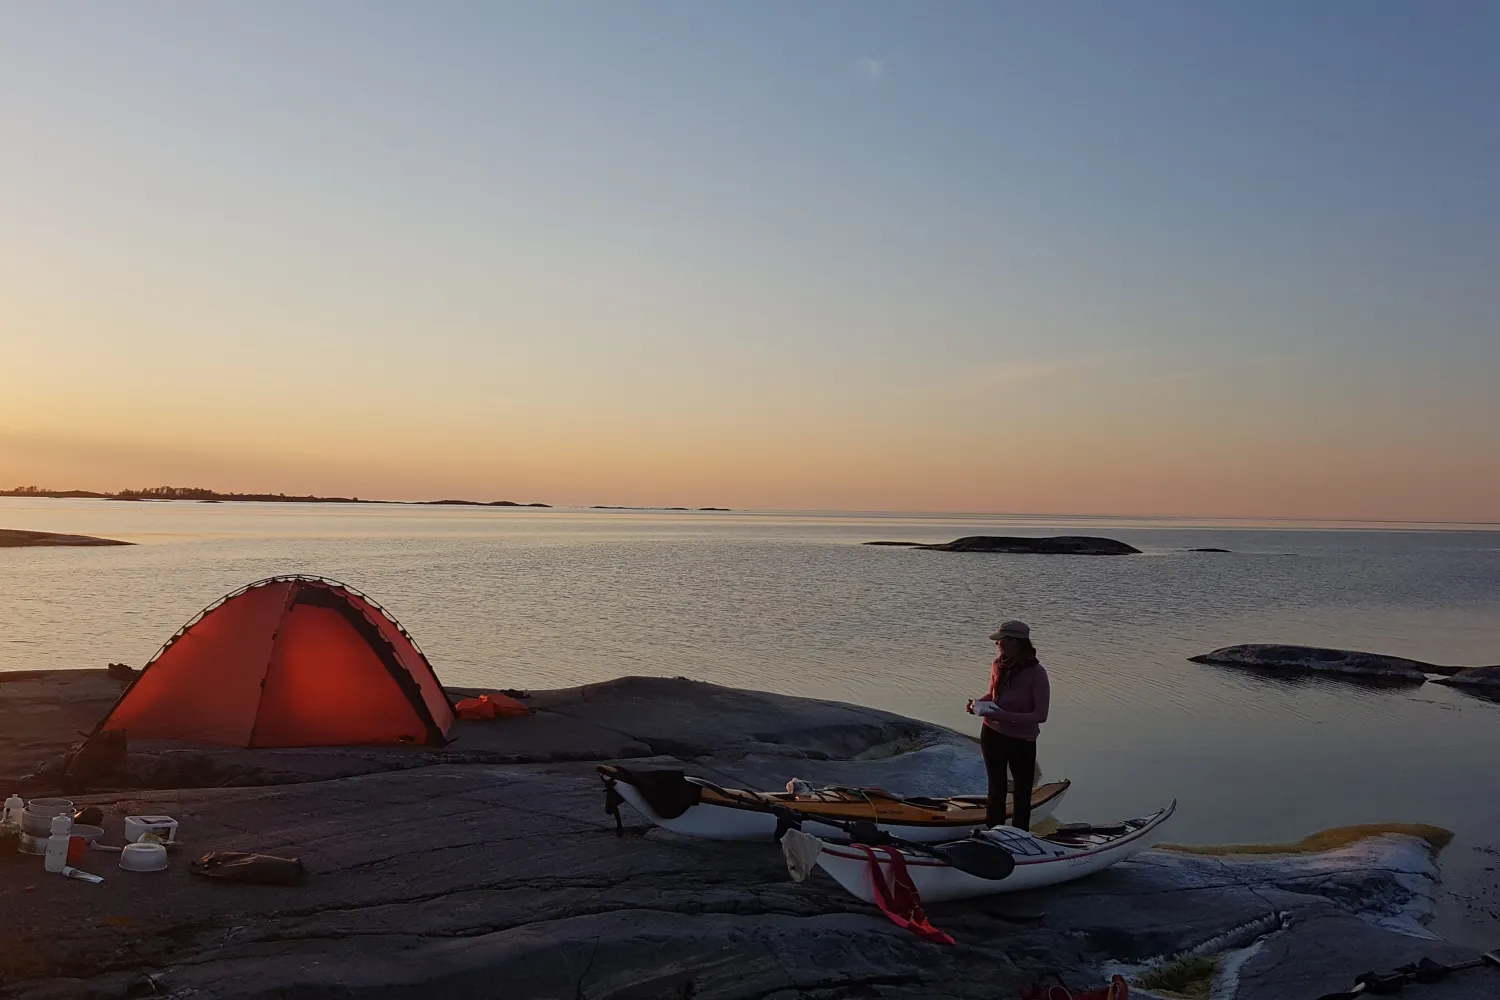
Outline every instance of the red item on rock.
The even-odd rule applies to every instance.
[[[887,846],[877,849],[884,852],[892,872],[892,884],[888,886],[874,848],[862,844],[852,845],[867,855],[877,905],[892,922],[927,940],[953,946],[955,939],[929,923],[921,906],[918,892],[908,873],[904,859],[899,851]]]
[[[461,700],[454,706],[458,718],[470,720],[492,720],[498,717],[514,717],[532,714],[532,709],[515,699],[503,694],[491,693]]]

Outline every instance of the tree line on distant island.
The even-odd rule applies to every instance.
[[[77,490],[57,490],[28,486],[0,492],[0,496],[61,498],[87,498],[126,501],[142,501],[165,500],[211,502],[266,502],[418,504],[489,506],[509,506],[550,507],[550,504],[536,503],[525,504],[506,500],[487,503],[467,500],[401,501],[363,499],[356,497],[325,497],[308,495],[264,494],[221,492],[205,488],[162,486],[140,489],[127,489],[114,493]]]
[[[59,490],[30,486],[21,486],[0,492],[1,497],[81,498],[127,501],[268,502],[401,504],[428,505],[551,508],[550,504],[535,502],[527,503],[505,500],[487,502],[457,499],[426,501],[403,501],[363,499],[356,497],[290,496],[283,493],[269,494],[225,493],[205,488],[162,486],[134,490],[128,489],[114,493],[79,490]],[[691,509],[686,507],[655,508],[597,507],[593,509],[624,510],[662,510],[685,511]],[[699,511],[724,511],[728,508],[704,507]]]

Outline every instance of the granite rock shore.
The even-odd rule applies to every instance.
[[[1099,984],[1111,968],[1141,970],[1186,954],[1223,954],[1217,995],[1236,1000],[1294,1000],[1348,987],[1356,973],[1426,956],[1451,962],[1473,955],[1427,932],[1440,872],[1426,842],[1389,835],[1317,854],[1260,858],[1201,856],[1158,850],[1088,879],[1051,889],[931,908],[931,919],[959,940],[952,948],[927,943],[899,929],[818,872],[804,884],[791,882],[775,845],[692,841],[651,827],[626,808],[623,836],[604,812],[597,762],[685,768],[727,784],[774,789],[796,776],[818,783],[876,784],[908,795],[981,791],[983,774],[974,740],[959,733],[873,709],[664,678],[631,677],[528,696],[531,717],[458,723],[446,748],[245,750],[131,742],[123,767],[74,801],[103,809],[107,840],[119,843],[123,815],[162,811],[179,819],[181,844],[165,873],[121,873],[107,854],[89,853],[81,866],[107,877],[100,886],[44,874],[39,859],[9,851],[0,856],[0,897],[28,914],[0,938],[0,998],[32,1000],[158,996],[188,999],[585,997],[591,999],[1006,998],[1055,971],[1076,988]],[[30,796],[46,793],[60,753],[106,711],[121,687],[101,670],[0,675],[0,773]],[[309,877],[294,887],[223,883],[190,874],[186,861],[212,849],[300,857]],[[1492,997],[1497,983],[1481,970],[1423,990],[1433,1000]]]

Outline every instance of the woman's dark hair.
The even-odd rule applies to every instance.
[[[1036,665],[1038,661],[1035,647],[1029,637],[1012,637],[1019,644],[1020,650],[1014,662],[1014,669],[1021,670]]]

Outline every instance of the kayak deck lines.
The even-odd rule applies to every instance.
[[[1145,851],[1159,841],[1162,828],[1175,812],[1176,801],[1148,816],[1105,827],[1065,828],[1044,837],[1004,826],[977,833],[966,840],[934,845],[930,853],[901,848],[902,867],[922,900],[931,903],[1018,891],[1068,882],[1102,870]],[[857,844],[843,845],[821,843],[816,863],[849,892],[865,902],[875,903],[878,895],[873,881],[878,875],[890,890],[895,875],[889,862],[873,861]],[[975,861],[983,860],[987,847],[998,863],[1003,851],[1014,863],[993,866],[1002,876],[976,874],[981,867],[970,862],[966,871],[942,855],[958,856],[961,846],[963,855]]]
[[[658,827],[689,836],[726,840],[775,840],[790,822],[810,834],[828,839],[849,839],[843,827],[859,821],[873,822],[881,831],[901,839],[922,843],[954,840],[987,827],[987,797],[975,795],[943,797],[901,796],[880,788],[836,786],[802,792],[764,792],[725,788],[675,769],[635,770],[616,764],[600,764],[597,769],[606,789],[606,809],[618,818],[618,806],[625,802]],[[1065,780],[1040,785],[1032,791],[1032,817],[1037,821],[1051,816],[1072,784]]]

